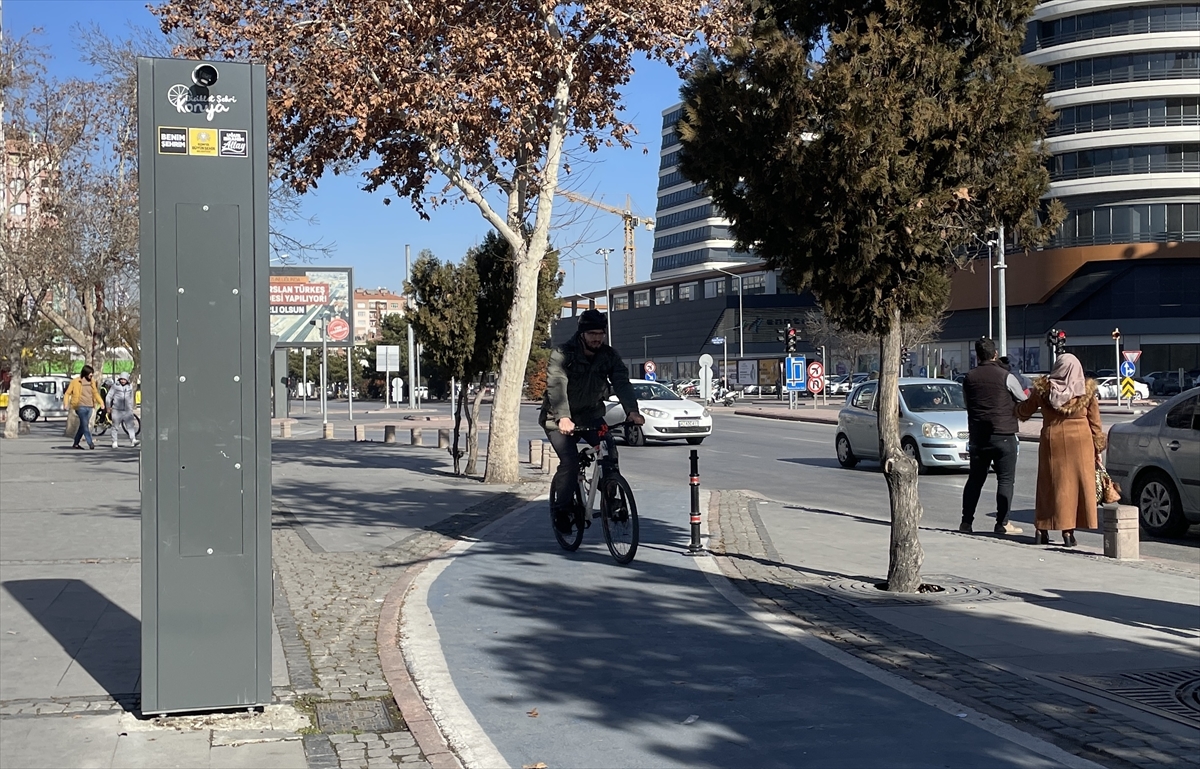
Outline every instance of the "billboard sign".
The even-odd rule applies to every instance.
[[[278,336],[278,347],[304,347],[315,348],[321,346],[322,313],[326,314],[328,345],[346,347],[351,345],[353,322],[352,298],[353,294],[352,267],[272,267],[270,273],[270,326],[272,335]]]

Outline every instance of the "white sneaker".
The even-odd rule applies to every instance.
[[[117,441],[114,441],[112,444],[112,448],[115,449],[119,448],[119,445]]]
[[[135,438],[130,445],[132,446],[130,447],[136,447],[139,445],[139,441]]]

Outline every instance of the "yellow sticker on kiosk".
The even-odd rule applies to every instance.
[[[216,129],[208,128],[189,128],[189,150],[191,155],[218,156],[218,133]]]

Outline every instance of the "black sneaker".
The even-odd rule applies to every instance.
[[[561,533],[568,534],[572,531],[573,526],[572,516],[570,510],[560,510],[553,513],[553,523],[556,530]]]
[[[960,532],[969,534],[973,533],[972,523],[964,521],[959,524],[958,531]]]

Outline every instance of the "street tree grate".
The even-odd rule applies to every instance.
[[[372,732],[381,733],[393,731],[393,722],[389,714],[387,706],[383,701],[368,699],[345,701],[315,703],[318,725],[321,731],[328,734],[345,733],[361,733]]]
[[[1064,675],[1056,677],[1059,681],[1072,687],[1093,692],[1128,705],[1195,727],[1200,728],[1200,668],[1134,671],[1105,676]]]
[[[941,590],[917,593],[894,593],[882,588],[883,582],[850,578],[839,578],[820,583],[800,583],[795,586],[818,591],[860,607],[939,605],[950,603],[969,603],[1022,600],[1027,601],[1052,601],[1055,597],[1020,592],[952,575],[926,575],[922,577],[923,585],[935,586]]]

